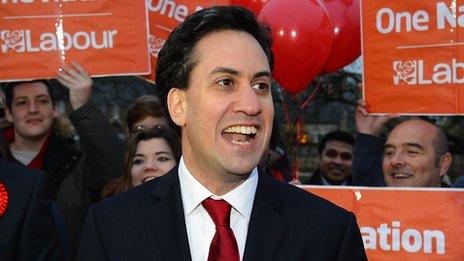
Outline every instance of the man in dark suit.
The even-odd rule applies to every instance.
[[[51,201],[47,199],[44,194],[44,173],[14,164],[0,159],[0,181],[5,190],[1,195],[7,195],[8,201],[6,208],[0,216],[0,260],[65,260],[62,243],[57,228],[58,217],[53,215],[58,212],[54,212]]]
[[[213,7],[196,12],[172,32],[159,54],[157,66],[157,88],[160,92],[160,99],[167,107],[172,121],[181,133],[183,155],[178,166],[162,177],[148,182],[127,192],[99,203],[90,209],[84,229],[78,256],[79,260],[318,260],[366,260],[365,254],[360,234],[354,215],[326,201],[290,185],[282,183],[262,174],[256,167],[268,145],[272,129],[274,113],[271,89],[273,60],[269,30],[258,23],[251,13],[240,7]]]

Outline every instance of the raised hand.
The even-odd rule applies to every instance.
[[[92,89],[93,81],[83,67],[76,62],[72,62],[72,63],[65,66],[60,69],[57,74],[57,80],[66,87],[69,91],[69,97],[72,108],[75,110],[79,108],[90,100]]]
[[[367,113],[366,106],[366,102],[362,100],[358,100],[356,109],[355,114],[355,119],[357,131],[360,133],[365,134],[376,136],[380,136],[381,133],[387,122],[394,118],[398,117],[398,115],[371,115]]]

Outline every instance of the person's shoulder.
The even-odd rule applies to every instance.
[[[0,159],[0,180],[10,183],[10,182],[19,183],[27,183],[34,184],[36,179],[45,173],[39,170],[32,169],[18,163],[11,162]]]

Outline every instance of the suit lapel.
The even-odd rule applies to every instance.
[[[191,260],[183,210],[178,173],[178,166],[176,166],[166,175],[165,175],[153,189],[151,193],[154,200],[149,209],[149,213],[151,221],[157,236],[158,242],[161,247],[163,255],[163,260]]]
[[[244,260],[272,260],[272,258],[285,229],[285,221],[277,211],[277,208],[284,203],[278,190],[276,190],[270,177],[266,176],[266,174],[260,173],[249,226],[244,255]]]

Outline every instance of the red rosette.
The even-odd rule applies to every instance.
[[[0,217],[2,217],[6,211],[6,210],[8,206],[8,192],[5,185],[1,182],[0,183]]]

